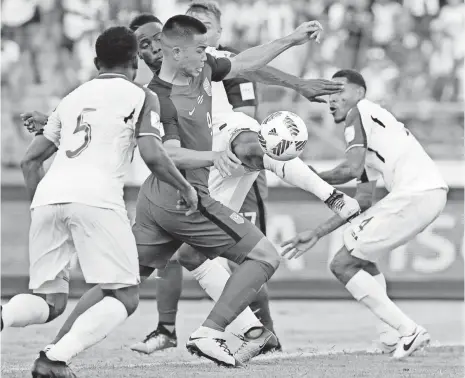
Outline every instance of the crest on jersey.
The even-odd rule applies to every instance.
[[[235,223],[239,224],[243,224],[244,222],[244,218],[238,214],[236,213],[232,213],[230,216],[230,217]]]
[[[203,87],[208,96],[212,97],[212,89],[211,84],[208,79],[209,78],[205,78],[204,82],[203,83]]]

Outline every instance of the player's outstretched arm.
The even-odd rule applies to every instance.
[[[269,66],[264,67],[254,71],[247,71],[240,74],[239,76],[248,80],[262,83],[268,85],[274,85],[289,88],[294,90],[309,100],[309,101],[327,103],[324,99],[317,98],[320,96],[329,95],[340,92],[343,88],[343,84],[341,83],[323,79],[302,79]]]
[[[257,46],[246,50],[231,58],[231,69],[225,79],[228,79],[236,77],[246,71],[254,71],[264,66],[292,46],[303,44],[311,40],[316,40],[322,31],[322,25],[317,21],[310,21],[302,24],[292,33],[286,37],[275,40],[269,43]]]
[[[27,190],[30,200],[32,200],[36,191],[38,185],[44,176],[45,172],[42,164],[58,150],[57,146],[43,135],[37,135],[28,148],[24,157],[21,162],[21,167]]]
[[[345,224],[348,222],[338,215],[335,215],[315,229],[301,232],[293,238],[282,243],[281,246],[284,247],[281,255],[289,259],[298,258],[309,250],[323,237]],[[376,184],[375,180],[370,182],[358,183],[357,190],[355,197],[363,211],[371,207]]]
[[[164,149],[161,143],[157,138],[148,136],[142,136],[137,139],[140,152],[142,158],[149,169],[156,177],[163,181],[168,183],[179,191],[186,202],[190,210],[186,215],[188,215],[197,209],[198,201],[197,194],[195,190],[183,176],[177,168]]]

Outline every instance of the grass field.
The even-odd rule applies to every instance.
[[[388,356],[372,354],[372,340],[375,336],[375,322],[373,317],[363,306],[351,301],[273,301],[272,308],[276,329],[284,348],[284,352],[267,355],[253,360],[247,367],[240,369],[220,368],[208,361],[189,355],[184,346],[189,334],[198,326],[208,313],[212,305],[210,301],[181,301],[178,317],[178,335],[179,345],[177,349],[149,356],[140,355],[130,351],[128,346],[143,337],[156,326],[156,301],[143,301],[134,316],[101,343],[76,358],[72,366],[79,377],[85,378],[194,377],[322,377],[327,378],[366,377],[370,378],[421,377],[464,377],[464,312],[463,303],[458,301],[403,301],[398,303],[406,312],[429,330],[433,340],[432,345],[405,361],[392,361]],[[63,321],[59,319],[44,326],[35,326],[24,329],[7,329],[1,336],[2,377],[20,378],[30,376],[29,369],[38,351],[52,339]],[[230,343],[232,351],[239,345],[234,339]],[[74,306],[74,302],[69,305],[68,311]]]

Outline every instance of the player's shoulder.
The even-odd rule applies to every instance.
[[[354,125],[354,122],[358,121],[361,119],[361,115],[360,110],[357,104],[348,111],[346,118],[345,125],[346,129]]]

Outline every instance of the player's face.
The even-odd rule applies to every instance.
[[[199,75],[202,71],[206,60],[207,59],[205,49],[207,48],[206,37],[205,35],[194,35],[192,41],[185,45],[181,50],[178,63],[179,67],[179,71],[184,75],[190,77],[195,77]]]
[[[356,85],[351,83],[348,83],[346,78],[333,78],[332,80],[336,82],[344,83],[344,88],[341,92],[331,95],[330,96],[329,101],[330,111],[336,123],[339,123],[344,121],[350,109],[354,107],[363,96],[363,89]]]
[[[220,24],[216,17],[212,13],[208,12],[192,12],[187,15],[194,17],[199,20],[206,26],[207,30],[206,37],[208,46],[218,47],[222,29]]]
[[[156,71],[160,68],[163,56],[161,48],[160,40],[162,28],[162,24],[156,22],[152,22],[144,25],[138,28],[135,32],[138,42],[139,56],[152,70]]]

